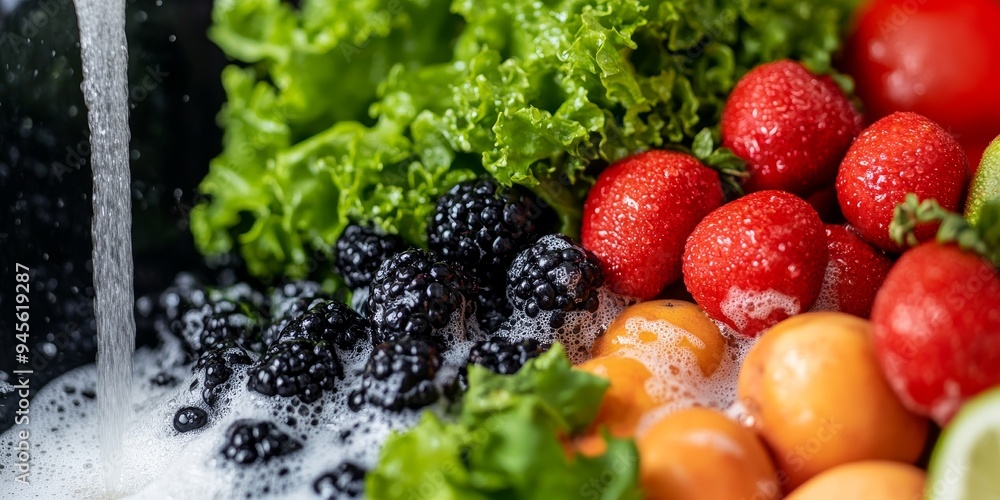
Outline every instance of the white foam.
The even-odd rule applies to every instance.
[[[390,432],[414,425],[420,412],[408,411],[391,414],[364,408],[356,413],[347,408],[347,397],[361,379],[352,377],[314,403],[293,405],[290,398],[266,397],[247,389],[247,366],[236,366],[214,409],[201,400],[202,380],[192,389],[192,384],[202,376],[183,363],[184,356],[177,339],[169,339],[156,349],[141,348],[134,357],[133,406],[126,426],[121,484],[117,492],[124,498],[200,498],[315,497],[311,487],[317,477],[348,459],[366,468],[375,465],[381,445]],[[96,368],[92,365],[67,373],[43,388],[33,400],[31,417],[32,477],[37,479],[26,485],[10,481],[0,482],[0,498],[84,499],[103,497],[98,436],[99,413],[96,400],[83,396],[83,391],[92,396],[96,388]],[[284,432],[305,444],[301,451],[260,464],[238,466],[223,459],[221,452],[230,423],[247,418],[274,422]],[[184,406],[197,406],[209,412],[208,424],[203,428],[182,434],[172,428],[175,411]],[[341,355],[347,373],[358,374],[369,356],[370,348]],[[149,381],[161,372],[178,381],[173,387],[160,387]],[[12,446],[6,446],[0,463],[13,464]],[[17,427],[0,436],[0,443],[13,443]]]
[[[602,287],[597,290],[599,301],[598,309],[593,313],[586,311],[557,312],[543,311],[533,318],[521,311],[516,311],[500,328],[494,336],[514,341],[530,338],[545,344],[556,342],[562,343],[569,358],[573,364],[580,364],[591,358],[591,349],[597,337],[604,333],[608,326],[631,301]],[[552,327],[553,319],[562,316],[562,326]]]
[[[835,312],[840,310],[839,299],[837,289],[839,282],[841,271],[840,266],[832,258],[827,265],[819,295],[815,303],[809,312]]]
[[[745,329],[751,319],[758,320],[764,320],[776,311],[783,310],[789,318],[801,312],[801,305],[798,299],[781,293],[772,289],[761,292],[750,290],[744,290],[735,286],[729,289],[726,297],[720,304],[722,314],[741,330]]]
[[[695,353],[690,347],[702,349],[708,346],[700,337],[666,321],[652,321],[639,318],[631,318],[625,322],[625,330],[632,330],[631,337],[638,337],[639,330],[656,334],[656,340],[637,346],[626,346],[613,354],[640,360],[650,371],[652,376],[647,382],[645,389],[658,406],[641,418],[636,433],[640,436],[655,423],[667,415],[679,410],[696,406],[725,410],[733,405],[736,400],[736,387],[740,368],[746,355],[756,340],[739,334],[723,322],[715,322],[725,343],[723,352],[716,370],[706,377]]]

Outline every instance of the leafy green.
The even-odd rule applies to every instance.
[[[784,57],[801,59],[815,71],[826,72],[855,0],[517,0],[303,0],[301,11],[280,0],[218,0],[210,37],[245,66],[228,68],[222,77],[229,100],[219,119],[225,130],[225,150],[213,163],[201,189],[207,199],[192,214],[192,227],[201,250],[211,254],[239,249],[254,275],[303,275],[310,266],[312,252],[327,252],[349,220],[371,220],[419,245],[424,243],[426,218],[437,196],[456,182],[487,172],[504,184],[517,183],[533,189],[559,213],[566,233],[578,231],[582,197],[604,165],[653,146],[692,150],[703,160],[730,174],[739,161],[719,146],[717,127],[724,100],[739,77],[756,64]]]
[[[598,457],[568,456],[558,438],[585,428],[595,416],[608,383],[604,379],[573,369],[560,345],[556,345],[550,351],[531,361],[514,375],[501,376],[477,366],[469,367],[469,387],[457,411],[443,419],[427,411],[417,426],[403,433],[391,436],[385,444],[377,467],[367,475],[366,494],[372,498],[384,499],[407,498],[417,495],[425,499],[502,499],[506,498],[549,499],[571,496],[608,499],[640,498],[638,487],[638,454],[633,442],[609,438],[607,451]]]

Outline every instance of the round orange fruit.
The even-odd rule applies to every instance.
[[[917,459],[924,445],[928,427],[927,420],[908,411],[891,390],[878,364],[871,340],[871,324],[867,321],[844,313],[807,313],[785,320],[766,332],[748,354],[740,371],[738,383],[738,400],[744,406],[752,424],[773,452],[788,491],[820,473],[838,465],[861,460],[887,460],[911,462]]]
[[[888,461],[861,461],[838,466],[821,473],[794,490],[787,496],[785,500],[831,500],[854,499],[875,500],[920,499],[924,497],[925,483],[925,475],[924,471],[910,464]]]
[[[682,363],[686,361],[673,353],[691,354],[697,362],[698,368],[704,376],[708,377],[715,373],[726,354],[726,341],[716,324],[694,303],[677,300],[657,300],[636,304],[627,308],[610,324],[605,333],[596,340],[592,349],[593,356],[597,357],[616,354],[653,359],[661,363]]]
[[[753,431],[741,426],[718,411],[704,408],[689,408],[668,415],[651,426],[638,440],[641,484],[648,500],[698,499],[702,500],[775,499],[780,497],[781,489],[777,482],[775,468],[764,446]]]

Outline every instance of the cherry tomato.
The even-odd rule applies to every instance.
[[[1000,131],[1000,0],[872,0],[859,11],[856,27],[847,44],[844,63],[846,71],[856,79],[858,94],[864,102],[869,119],[876,120],[895,111],[912,111],[924,115],[940,124],[960,141],[969,156],[970,164],[974,170],[985,147]]]

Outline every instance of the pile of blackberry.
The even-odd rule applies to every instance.
[[[518,253],[543,235],[552,231],[556,221],[555,213],[529,192],[517,186],[505,188],[489,177],[457,184],[439,199],[428,227],[428,242],[430,249],[447,259],[457,262],[473,272],[481,286],[477,298],[479,327],[487,334],[496,332],[512,311],[505,292],[507,285],[506,272]]]
[[[498,333],[515,313],[533,318],[550,311],[554,328],[566,312],[597,310],[603,278],[594,256],[562,235],[547,234],[546,216],[531,196],[516,189],[504,189],[491,180],[479,179],[456,186],[440,199],[428,228],[429,250],[407,248],[400,238],[366,226],[350,226],[335,244],[335,268],[354,295],[350,302],[314,281],[288,281],[263,294],[244,283],[220,287],[206,286],[190,275],[180,275],[161,295],[144,300],[140,307],[161,335],[175,335],[185,347],[195,374],[189,388],[202,398],[183,402],[173,409],[172,424],[176,433],[196,433],[228,418],[228,400],[221,397],[243,386],[253,395],[252,403],[271,412],[263,420],[242,418],[230,424],[218,453],[228,462],[245,467],[297,453],[309,435],[290,432],[303,420],[312,426],[320,425],[320,414],[345,403],[362,420],[404,422],[431,405],[451,403],[468,384],[468,366],[477,365],[504,376],[515,373],[550,347],[534,339],[512,340]],[[313,479],[312,490],[321,498],[358,498],[364,495],[365,468],[347,459]],[[154,384],[176,384],[165,372]]]

